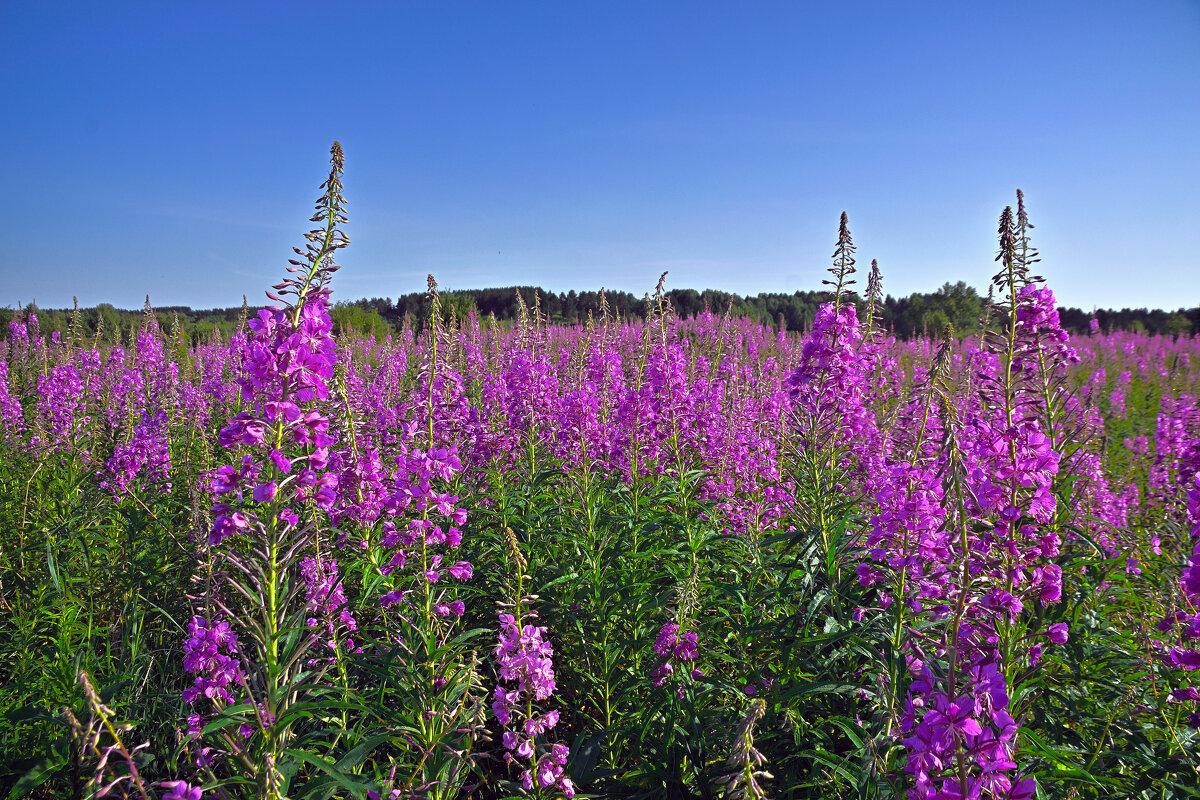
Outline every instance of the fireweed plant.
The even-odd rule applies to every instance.
[[[343,650],[355,647],[348,633],[357,624],[348,613],[337,565],[321,535],[321,514],[328,514],[336,505],[339,476],[329,469],[330,448],[338,442],[322,403],[329,398],[336,357],[327,310],[328,280],[335,269],[332,253],[348,241],[336,226],[344,220],[341,195],[342,153],[335,143],[330,174],[313,220],[327,224],[309,234],[306,263],[296,261],[287,269],[293,276],[276,285],[268,297],[282,304],[259,311],[238,338],[242,411],[221,430],[217,443],[236,460],[213,471],[208,484],[215,502],[204,555],[211,563],[184,646],[184,669],[196,677],[182,697],[194,710],[188,718],[188,747],[196,767],[207,770],[210,779],[244,782],[263,797],[286,797],[294,756],[289,755],[297,735],[298,711]]]
[[[839,223],[827,301],[801,331],[774,329],[714,308],[684,320],[669,307],[661,279],[638,320],[601,311],[581,326],[556,325],[528,292],[515,325],[484,318],[430,286],[425,309],[383,339],[335,331],[329,315],[336,252],[347,243],[338,146],[305,244],[263,309],[246,306],[234,335],[190,345],[178,322],[151,309],[131,328],[77,310],[69,330],[46,334],[33,307],[13,314],[0,354],[0,797],[260,798],[747,797],[967,798],[1197,796],[1200,640],[1200,339],[1100,330],[1070,338],[1040,277],[1023,196],[1002,217],[992,299],[976,325],[901,342],[878,324],[883,274],[873,261],[860,298],[848,216]]]
[[[183,698],[198,707],[188,721],[189,749],[215,785],[247,783],[262,797],[287,797],[294,777],[312,769],[326,774],[306,783],[306,793],[342,791],[454,796],[469,774],[472,733],[478,725],[483,693],[477,660],[458,624],[466,609],[454,586],[473,577],[472,563],[454,558],[468,514],[451,488],[462,466],[452,445],[444,448],[434,436],[435,397],[440,387],[437,337],[426,354],[419,381],[428,387],[428,428],[405,428],[387,467],[359,423],[363,393],[351,394],[331,331],[327,297],[335,250],[349,242],[337,226],[345,221],[341,185],[342,154],[335,143],[331,171],[312,221],[325,224],[308,235],[309,244],[268,296],[283,305],[260,310],[241,342],[243,410],[220,433],[219,444],[241,458],[211,475],[213,527],[207,538],[214,572],[200,598],[205,610],[190,622],[183,666],[197,677]],[[350,776],[377,749],[389,765],[382,787]],[[379,730],[364,731],[355,724],[360,713],[374,718]],[[336,725],[333,734],[306,724],[314,715]],[[319,736],[325,757],[297,746]],[[376,704],[396,711],[369,710]]]

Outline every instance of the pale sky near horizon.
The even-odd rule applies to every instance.
[[[259,301],[303,237],[334,138],[345,146],[351,246],[343,252],[334,297],[350,299],[423,291],[427,272],[451,289],[532,284],[554,291],[605,287],[643,293],[668,269],[668,287],[753,292],[820,288],[843,209],[848,211],[861,267],[878,258],[887,292],[900,296],[961,279],[983,290],[994,268],[996,218],[1023,188],[1049,283],[1063,306],[1173,308],[1200,306],[1200,2],[852,3],[585,2],[553,3],[61,2],[3,0],[0,4],[0,138],[7,189],[0,197],[10,243],[0,252],[0,307],[35,301],[44,308],[104,302],[136,309],[147,293],[157,306],[223,307]]]

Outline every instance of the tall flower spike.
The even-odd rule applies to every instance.
[[[999,243],[999,252],[994,261],[1001,262],[1001,269],[993,278],[993,285],[1003,291],[1009,289],[1010,271],[1016,279],[1018,287],[1026,283],[1026,274],[1023,263],[1018,257],[1018,236],[1011,206],[1006,206],[1001,215],[998,227]]]
[[[880,327],[879,308],[882,298],[882,276],[876,259],[872,259],[867,286],[867,305],[866,321],[867,329],[864,335],[864,340],[871,340]]]
[[[504,533],[505,542],[508,555],[514,560],[519,570],[523,573],[527,568],[527,563],[520,551],[519,545],[515,533],[511,527],[506,527]]]
[[[499,612],[500,628],[497,647],[493,650],[499,681],[494,691],[492,709],[497,721],[506,729],[501,736],[505,763],[520,767],[520,784],[526,793],[556,788],[566,799],[575,796],[574,784],[564,771],[570,749],[559,742],[549,742],[547,732],[558,724],[560,716],[558,708],[540,711],[537,705],[551,698],[556,690],[552,645],[546,640],[547,628],[530,624],[537,612],[523,607],[535,599],[537,595],[526,596],[524,590],[526,563],[520,552],[515,533],[507,527],[504,534],[509,556],[517,570],[512,602],[503,604],[504,609]]]
[[[829,271],[837,281],[823,280],[823,285],[835,286],[834,311],[840,311],[844,293],[848,295],[848,287],[856,282],[848,277],[856,272],[854,254],[856,250],[848,225],[848,213],[843,211],[840,218],[838,240],[835,250],[832,256],[833,264]]]
[[[70,341],[72,346],[76,345],[81,337],[81,318],[77,296],[73,296],[73,311],[70,332]]]
[[[271,296],[287,306],[260,310],[234,338],[234,351],[241,358],[241,411],[219,432],[218,445],[234,453],[206,479],[215,501],[208,543],[232,570],[225,573],[220,592],[209,586],[204,603],[240,626],[240,641],[228,624],[198,616],[190,627],[183,667],[197,678],[183,699],[202,704],[189,721],[190,738],[200,737],[198,766],[213,764],[212,741],[225,753],[246,754],[240,762],[265,797],[280,800],[283,777],[280,768],[294,719],[287,710],[304,696],[333,658],[305,660],[305,653],[322,638],[332,650],[353,649],[352,641],[340,634],[355,627],[352,617],[342,613],[345,598],[334,561],[304,563],[295,555],[308,544],[320,546],[319,513],[331,516],[338,506],[340,476],[330,465],[330,452],[339,439],[320,402],[328,398],[338,360],[327,303],[333,251],[347,243],[336,227],[346,220],[340,193],[341,148],[334,143],[331,172],[313,218],[326,226],[308,233],[308,262],[303,268],[293,265]],[[241,717],[240,726],[205,732],[207,711]],[[251,547],[230,547],[224,540],[248,535]],[[305,638],[292,635],[307,626],[313,632]]]
[[[992,310],[995,304],[995,287],[992,283],[988,288],[988,292],[981,305],[980,319],[978,325],[981,339],[988,329],[991,322],[991,318]]]
[[[1041,260],[1038,253],[1037,249],[1030,244],[1028,232],[1035,227],[1029,220],[1025,207],[1023,191],[1016,189],[1017,203],[1016,234],[1020,262],[1027,268]]]
[[[765,714],[765,700],[757,699],[751,702],[736,731],[731,753],[724,766],[730,771],[716,781],[717,786],[727,786],[725,797],[740,800],[744,798],[759,800],[768,796],[758,781],[759,778],[770,778],[774,776],[760,768],[766,763],[766,758],[754,747],[754,729],[757,722]]]
[[[309,221],[325,224],[304,234],[308,243],[304,249],[292,248],[304,260],[290,259],[287,271],[302,278],[289,277],[272,287],[275,291],[265,292],[269,298],[294,309],[293,324],[297,324],[304,299],[311,295],[326,297],[329,293],[327,285],[333,273],[340,269],[333,259],[335,251],[349,245],[349,237],[337,226],[348,221],[345,212],[346,203],[341,193],[343,186],[341,179],[344,165],[344,155],[339,142],[335,141],[331,148],[331,169],[328,177],[321,186],[325,193],[315,201],[316,211]],[[294,302],[284,299],[290,296],[296,297]]]

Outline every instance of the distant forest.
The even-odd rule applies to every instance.
[[[518,292],[529,310],[537,305],[544,319],[557,324],[578,324],[601,312],[600,291],[552,293],[534,286],[444,291],[440,296],[444,314],[464,319],[472,310],[483,320],[493,315],[500,323],[510,323],[519,317]],[[700,314],[707,308],[716,314],[729,313],[791,332],[808,329],[820,304],[830,299],[829,292],[762,293],[747,297],[715,290],[674,289],[665,293],[677,315],[685,318]],[[904,339],[942,330],[948,322],[962,335],[977,329],[986,300],[974,288],[960,281],[929,293],[915,293],[905,297],[886,296],[879,311],[884,328]],[[406,325],[419,330],[430,315],[431,301],[427,293],[413,293],[394,298],[376,298],[338,302],[331,311],[336,328],[381,338]],[[1121,330],[1177,335],[1200,333],[1200,307],[1167,311],[1155,309],[1099,309],[1091,312],[1069,307],[1059,307],[1062,325],[1074,334],[1086,333],[1094,316],[1104,331]],[[197,310],[182,305],[152,309],[164,330],[177,332],[195,345],[208,340],[218,333],[227,339],[245,313],[255,313],[260,306]],[[130,311],[103,304],[79,311],[79,335],[90,340],[99,336],[105,342],[127,341],[140,325],[145,310]],[[647,300],[625,291],[607,291],[603,294],[611,316],[626,319],[643,317]],[[36,309],[41,331],[65,336],[71,331],[74,309]],[[0,308],[0,323],[7,323],[19,311]]]

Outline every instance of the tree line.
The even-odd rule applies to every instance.
[[[107,303],[84,309],[0,309],[0,322],[5,324],[18,314],[36,311],[42,332],[112,343],[130,343],[148,314],[154,314],[161,328],[193,344],[231,335],[245,315],[256,313],[262,305],[198,310],[183,305],[152,309],[148,306],[138,311],[117,309]],[[482,319],[493,317],[502,324],[511,324],[520,317],[522,303],[530,314],[536,308],[544,320],[557,324],[578,324],[601,315],[603,305],[612,319],[644,318],[649,298],[622,291],[548,292],[534,286],[445,291],[438,296],[444,317],[464,319],[472,312]],[[820,304],[832,298],[830,292],[798,290],[791,293],[767,292],[748,297],[718,290],[673,289],[663,293],[677,315],[687,318],[709,311],[715,314],[728,313],[780,329],[805,332],[811,325]],[[886,296],[877,304],[876,313],[882,327],[902,339],[940,332],[948,322],[962,335],[978,329],[987,300],[961,280],[928,293],[914,293],[906,297]],[[381,338],[407,325],[419,331],[429,317],[432,300],[427,292],[337,302],[331,312],[336,328]],[[1094,317],[1103,331],[1122,330],[1168,335],[1200,334],[1200,307],[1172,311],[1138,308],[1084,310],[1072,307],[1059,307],[1062,326],[1074,334],[1086,334]],[[855,298],[863,312],[864,300]]]

